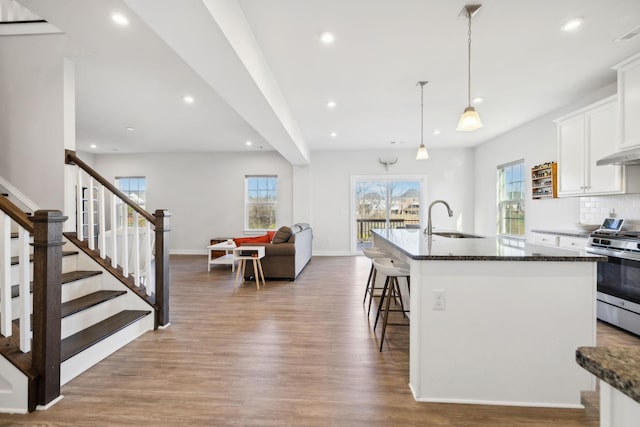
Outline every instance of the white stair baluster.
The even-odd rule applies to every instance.
[[[78,166],[77,168],[76,196],[76,203],[77,239],[83,242],[84,238],[84,234],[83,227],[84,223],[83,218],[83,211],[82,178],[82,171]]]
[[[140,235],[139,218],[139,213],[136,211],[134,211],[134,222],[133,226],[134,238],[133,246],[134,262],[134,282],[136,286],[140,286]]]
[[[121,265],[124,277],[129,277],[129,253],[128,230],[128,206],[123,200],[122,205],[122,263]]]
[[[145,251],[145,269],[144,267],[145,275],[145,279],[144,281],[146,289],[146,294],[150,295],[154,292],[155,288],[155,282],[151,280],[152,275],[151,266],[151,258],[153,255],[151,243],[151,231],[150,222],[147,220],[145,220],[145,237],[144,241]]]
[[[11,256],[10,241],[11,237],[10,226],[10,217],[0,210],[0,332],[3,336],[8,337],[12,335],[11,290]]]
[[[95,223],[94,194],[94,181],[93,177],[89,177],[87,201],[88,207],[87,205],[88,219],[87,217],[88,230],[87,234],[89,243],[88,244],[90,250],[95,250],[95,231],[94,227]]]
[[[31,322],[32,302],[30,286],[31,279],[30,276],[30,259],[29,248],[30,236],[28,231],[21,227],[19,229],[19,288],[20,310],[20,318],[19,322],[20,328],[20,350],[25,353],[31,351]]]
[[[99,198],[98,202],[99,216],[99,234],[100,244],[99,242],[100,257],[105,260],[106,256],[106,221],[105,192],[105,188],[102,184],[99,189]]]
[[[111,206],[111,246],[112,250],[111,255],[111,266],[116,268],[118,263],[117,236],[118,225],[117,222],[117,196],[114,194],[112,194],[111,201],[112,201]]]

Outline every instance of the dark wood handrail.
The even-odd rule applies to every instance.
[[[18,224],[26,230],[31,234],[35,233],[34,232],[34,227],[33,223],[29,217],[20,209],[14,204],[5,197],[0,197],[0,210],[4,211],[11,218]]]
[[[77,157],[75,151],[69,150],[65,150],[65,164],[75,164],[114,194],[124,201],[129,206],[141,215],[151,223],[155,224],[155,219],[153,215],[145,210],[133,201],[121,191],[103,177],[83,161]]]

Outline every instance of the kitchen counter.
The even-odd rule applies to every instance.
[[[405,281],[400,281],[405,307],[410,306],[409,385],[416,401],[431,402],[566,408],[581,408],[580,396],[582,390],[595,390],[595,378],[575,363],[575,351],[577,347],[596,346],[596,289],[597,263],[607,258],[558,248],[529,244],[517,239],[483,238],[450,238],[434,235],[429,238],[417,229],[376,230],[373,234],[374,245],[389,255],[410,265],[410,293]],[[383,351],[394,351],[392,328],[384,344]],[[385,275],[377,274],[377,286],[381,286]]]
[[[531,232],[535,233],[548,234],[562,236],[574,237],[581,238],[588,238],[591,232],[584,231],[578,230],[543,230],[537,229],[535,230],[531,230]]]
[[[557,248],[533,244],[514,239],[494,237],[478,238],[450,238],[433,235],[429,238],[420,229],[393,229],[389,230],[372,230],[374,234],[394,246],[409,258],[416,260],[438,260],[509,261],[538,261],[607,262],[606,257]]]
[[[598,378],[600,382],[600,426],[605,427],[626,427],[637,426],[640,418],[640,348],[634,347],[579,347],[576,352],[576,360],[578,364]]]
[[[585,369],[637,402],[640,403],[640,348],[628,347],[580,347],[576,352],[576,362]]]

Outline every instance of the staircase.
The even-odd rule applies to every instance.
[[[128,273],[128,261],[123,268],[104,254],[104,249],[92,248],[96,236],[83,236],[78,233],[62,233],[61,217],[58,213],[58,243],[42,244],[37,225],[44,215],[40,210],[32,217],[25,215],[7,199],[8,194],[0,193],[0,320],[7,320],[2,307],[10,314],[10,325],[3,321],[0,337],[0,412],[24,413],[49,407],[60,399],[60,387],[143,334],[168,324],[168,290],[163,282],[168,279],[168,265],[160,265],[162,290],[158,291],[158,282],[152,283],[149,268],[142,279],[138,270],[132,275]],[[169,262],[164,253],[160,261],[156,255],[155,262]],[[3,302],[5,295],[11,299],[8,308]],[[80,223],[77,230],[87,229],[87,224]],[[10,261],[6,267],[2,267],[3,259]],[[48,230],[56,235],[55,226]],[[166,239],[160,238],[160,244],[166,244]],[[29,254],[28,246],[34,247]]]

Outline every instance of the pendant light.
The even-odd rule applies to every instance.
[[[475,131],[483,126],[479,116],[476,110],[471,104],[471,18],[481,6],[480,4],[474,4],[472,5],[466,5],[463,10],[468,18],[468,95],[468,105],[461,116],[456,131]]]
[[[429,81],[420,81],[416,84],[421,86],[421,132],[420,134],[421,138],[421,142],[416,156],[416,160],[425,160],[429,158],[429,156],[423,141],[423,137],[424,133],[423,129],[424,125],[424,114],[423,109],[424,111],[423,103],[424,87]]]

